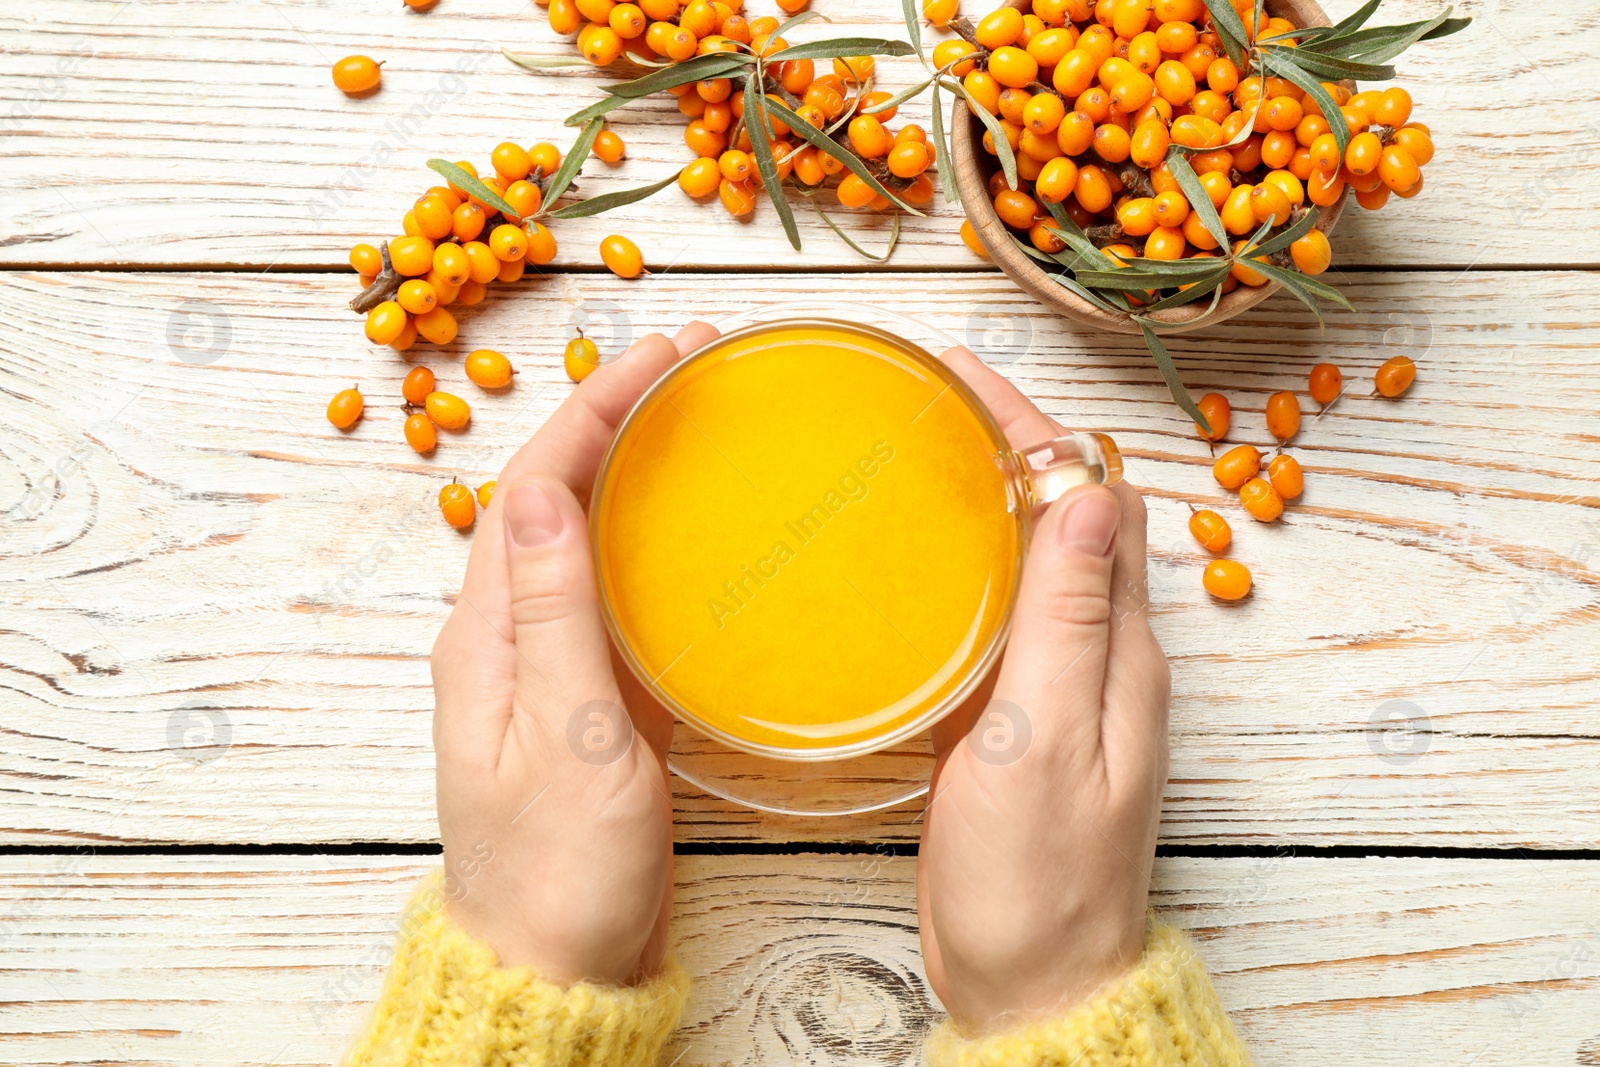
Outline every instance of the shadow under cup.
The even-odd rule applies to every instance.
[[[623,421],[601,465],[590,510],[603,613],[616,646],[640,681],[678,720],[670,760],[677,773],[711,792],[760,809],[809,814],[870,810],[925,790],[932,758],[927,729],[972,694],[999,657],[1007,636],[1034,509],[1076,484],[1117,481],[1121,462],[1108,438],[1074,434],[1019,454],[971,389],[925,350],[884,330],[823,318],[796,318],[751,325],[725,334],[684,359],[650,388]]]

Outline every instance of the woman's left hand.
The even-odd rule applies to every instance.
[[[624,668],[620,687],[600,611],[585,508],[598,465],[618,423],[647,387],[681,357],[716,336],[714,327],[694,321],[671,339],[653,333],[586,378],[506,467],[476,533],[461,594],[433,649],[438,806],[451,914],[464,928],[492,945],[503,966],[529,965],[554,981],[635,982],[655,974],[665,953],[672,892],[671,798],[664,761],[672,724],[664,709],[644,697]]]

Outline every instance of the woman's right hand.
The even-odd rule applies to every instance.
[[[1056,1014],[1127,972],[1142,953],[1149,882],[1167,766],[1168,666],[1147,619],[1145,507],[1134,489],[1080,486],[1051,505],[1037,523],[1024,571],[1011,637],[990,695],[942,723],[934,735],[939,754],[919,855],[918,900],[924,959],[931,985],[959,1026],[968,1033],[988,1032]],[[1030,446],[1064,432],[1001,376],[962,347],[941,357],[986,401],[1014,446]]]

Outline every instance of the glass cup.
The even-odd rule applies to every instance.
[[[807,816],[878,810],[925,793],[934,759],[928,729],[972,695],[1004,649],[1034,513],[1077,485],[1120,481],[1122,460],[1113,441],[1102,434],[1071,434],[1018,449],[1011,447],[990,411],[962,380],[906,335],[955,343],[919,323],[879,309],[848,309],[895,330],[810,313],[761,321],[723,322],[724,334],[686,357],[649,388],[621,423],[596,477],[590,513],[603,613],[612,641],[643,687],[678,720],[669,761],[675,773],[708,792],[756,809]],[[984,558],[997,560],[985,580],[983,604],[957,655],[936,663],[924,655],[928,677],[888,704],[819,725],[770,722],[772,715],[715,713],[706,696],[668,676],[677,661],[666,651],[648,655],[636,618],[656,612],[627,598],[646,599],[650,584],[618,579],[617,574],[648,567],[645,561],[623,560],[631,536],[627,523],[649,512],[621,505],[649,491],[656,507],[677,507],[674,487],[649,489],[629,479],[644,479],[649,468],[630,458],[651,434],[652,419],[682,420],[684,438],[714,448],[723,428],[697,407],[692,418],[680,405],[739,360],[744,374],[758,357],[799,344],[798,338],[817,341],[829,357],[884,360],[911,375],[946,414],[937,443],[956,450],[967,474],[988,469],[996,515]],[[757,675],[735,673],[714,688],[740,708],[758,707],[762,699]],[[815,633],[828,622],[795,629]]]

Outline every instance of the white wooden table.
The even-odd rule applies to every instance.
[[[1288,298],[1171,345],[1190,387],[1232,396],[1238,438],[1260,439],[1263,398],[1330,358],[1363,382],[1387,355],[1413,355],[1422,375],[1402,403],[1349,396],[1300,434],[1309,492],[1283,523],[1239,536],[1259,591],[1231,611],[1205,599],[1185,505],[1218,499],[1206,456],[1136,339],[1095,335],[1054,319],[963,250],[949,206],[910,224],[890,265],[873,271],[802,213],[805,253],[790,253],[769,210],[749,225],[668,194],[614,216],[562,225],[558,267],[466,315],[463,343],[503,348],[524,372],[511,396],[483,405],[466,440],[422,460],[399,444],[398,410],[371,408],[364,431],[342,440],[320,414],[329,394],[350,381],[393,396],[407,364],[365,344],[349,312],[348,245],[392,232],[434,157],[483,159],[499,140],[570,139],[559,118],[593,97],[599,74],[528,75],[503,62],[497,46],[560,55],[537,8],[504,0],[447,0],[422,17],[392,0],[32,0],[0,11],[0,982],[0,1061],[10,1064],[305,1064],[330,1062],[359,1024],[385,962],[397,908],[436,850],[426,652],[456,590],[468,543],[439,523],[431,498],[449,476],[485,480],[568,392],[558,352],[578,320],[607,344],[701,316],[830,291],[895,307],[968,340],[1056,418],[1116,434],[1151,505],[1155,624],[1174,664],[1173,755],[1154,901],[1198,935],[1222,992],[1264,1064],[1600,1065],[1600,374],[1600,181],[1600,16],[1591,4],[1475,0],[1470,31],[1417,49],[1399,65],[1441,147],[1424,197],[1340,225],[1333,279],[1358,308],[1318,329]],[[698,980],[681,1064],[907,1063],[938,1010],[919,969],[912,888],[916,809],[830,822],[765,819],[679,785],[679,952]],[[653,181],[683,160],[677,114],[655,100],[620,115],[630,161],[587,180],[594,190]],[[635,236],[658,274],[631,284],[594,270],[596,238],[616,229]],[[330,61],[355,51],[387,60],[380,94],[348,101],[328,84]],[[818,0],[842,31],[898,35],[898,4]],[[1381,21],[1423,18],[1435,4],[1390,0]]]

